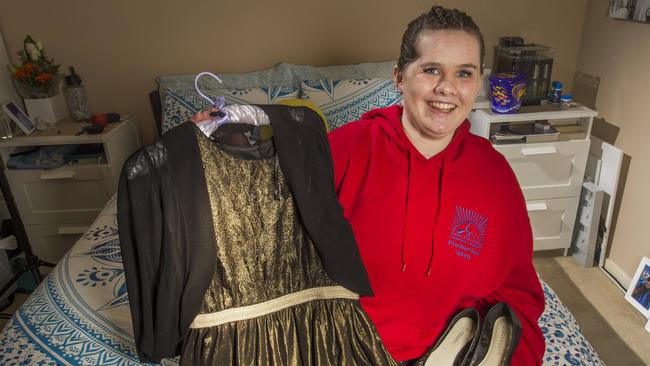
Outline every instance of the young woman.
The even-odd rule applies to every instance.
[[[524,199],[516,178],[506,160],[484,139],[470,134],[467,117],[480,87],[484,52],[483,38],[476,23],[466,13],[434,6],[430,11],[411,22],[404,34],[398,63],[394,70],[394,80],[403,97],[403,105],[369,111],[360,120],[346,125],[329,133],[338,197],[352,226],[375,296],[362,298],[361,304],[377,328],[386,347],[396,360],[405,361],[418,358],[433,344],[451,316],[472,305],[483,311],[498,302],[506,302],[514,309],[522,324],[522,337],[512,359],[512,365],[541,365],[545,342],[537,323],[544,306],[543,292],[532,263],[532,235]]]
[[[544,296],[532,262],[532,234],[523,196],[515,176],[507,161],[484,139],[470,134],[467,117],[481,84],[485,44],[479,28],[470,16],[460,11],[434,6],[431,10],[412,21],[403,35],[400,56],[393,75],[396,85],[403,97],[403,105],[369,111],[361,119],[332,131],[329,137],[333,159],[338,198],[353,229],[375,296],[361,298],[361,303],[376,327],[385,346],[395,360],[406,365],[412,364],[434,344],[450,318],[465,308],[475,307],[484,313],[494,304],[504,301],[514,309],[523,326],[522,336],[512,358],[512,365],[541,365],[545,342],[537,323],[544,306]],[[194,122],[209,119],[208,110],[193,117]]]

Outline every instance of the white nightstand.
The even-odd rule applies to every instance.
[[[505,156],[516,175],[525,197],[533,233],[535,250],[562,249],[566,250],[570,247],[578,208],[590,143],[590,135],[593,118],[598,114],[594,110],[580,106],[564,109],[556,105],[523,107],[516,114],[497,114],[490,110],[475,110],[470,113],[471,132],[475,134],[492,140],[494,148]],[[550,124],[559,133],[543,135],[530,134],[528,138],[515,136],[509,143],[496,142],[490,137],[497,131],[502,131],[502,126],[512,125],[515,130],[536,123]]]
[[[116,192],[122,166],[127,157],[140,147],[134,117],[108,125],[102,134],[75,136],[87,124],[68,120],[58,122],[55,128],[43,131],[37,131],[28,136],[22,135],[0,142],[0,155],[6,167],[6,175],[23,222],[34,253],[45,261],[56,263],[92,223],[110,197]],[[50,145],[73,145],[76,144],[94,148],[97,156],[72,162],[54,169],[12,169],[7,166],[10,155],[21,149]]]

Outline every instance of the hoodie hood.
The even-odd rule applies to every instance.
[[[407,154],[411,153],[417,159],[423,161],[429,161],[438,166],[441,164],[443,159],[449,162],[458,156],[462,142],[469,133],[470,123],[467,119],[458,126],[450,143],[439,153],[428,159],[417,150],[404,131],[401,121],[401,117],[403,112],[403,107],[398,105],[385,108],[375,109],[362,115],[362,120],[373,120],[373,123],[377,124],[387,138],[389,139],[403,151]],[[463,164],[467,165],[470,161],[455,161],[455,168],[460,168]]]
[[[373,120],[389,140],[403,152],[407,161],[406,170],[406,185],[404,223],[402,230],[401,257],[401,268],[402,272],[408,271],[407,244],[409,213],[409,208],[412,202],[410,195],[413,182],[413,171],[415,165],[421,166],[425,169],[437,170],[438,179],[435,212],[432,218],[433,222],[432,238],[428,264],[425,274],[429,277],[433,262],[435,243],[438,233],[440,213],[444,197],[445,181],[445,174],[447,169],[457,169],[470,162],[457,160],[464,139],[469,135],[470,124],[467,119],[458,126],[450,143],[441,151],[429,159],[421,154],[407,136],[402,125],[401,118],[403,110],[402,106],[397,105],[391,107],[373,110],[364,114],[361,119]]]

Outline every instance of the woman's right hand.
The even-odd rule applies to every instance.
[[[219,117],[215,116],[211,116],[210,113],[217,112],[219,111],[219,109],[213,106],[206,110],[203,110],[195,114],[191,117],[191,121],[194,123],[217,119]]]

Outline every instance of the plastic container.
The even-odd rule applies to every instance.
[[[528,78],[528,75],[524,73],[500,73],[490,77],[490,105],[493,111],[497,113],[515,113],[521,106],[523,101],[523,97],[526,91],[526,82]]]
[[[563,87],[562,83],[558,81],[554,81],[552,84],[551,94],[550,99],[551,102],[555,104],[559,104],[561,101]]]
[[[570,94],[565,94],[560,97],[560,104],[561,108],[569,108],[573,106],[574,105],[572,95]]]
[[[523,98],[523,105],[539,105],[544,100],[546,100],[549,92],[555,49],[542,45],[532,44],[521,46],[496,46],[493,67],[495,73],[511,72],[520,73],[525,73],[528,75],[526,92]]]
[[[70,67],[71,74],[65,77],[65,85],[63,89],[70,116],[77,121],[83,122],[88,121],[91,115],[86,90],[82,83],[82,81],[78,74],[75,73],[74,67]]]

